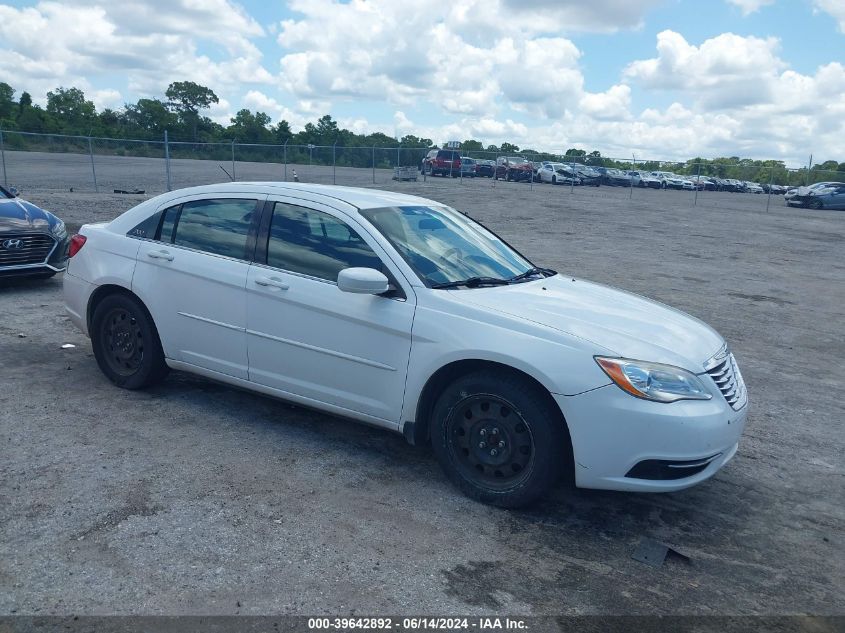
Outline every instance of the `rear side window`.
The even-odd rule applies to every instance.
[[[267,247],[267,264],[273,267],[335,282],[341,269],[351,267],[366,267],[383,270],[382,261],[354,230],[342,221],[328,214],[312,209],[277,202],[274,206]]]
[[[172,242],[173,237],[173,233],[179,213],[181,209],[181,205],[176,205],[178,206],[168,208],[164,211],[160,230],[156,239],[169,243]]]
[[[161,231],[161,240],[208,253],[240,259],[246,259],[247,238],[257,204],[256,200],[242,199],[209,199],[184,203],[179,211],[164,216]]]

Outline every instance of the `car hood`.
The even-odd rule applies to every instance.
[[[677,365],[700,374],[704,365],[724,344],[722,337],[702,321],[673,308],[637,295],[592,282],[557,275],[547,279],[506,286],[451,291],[456,300],[531,321],[591,342],[600,347],[596,353]]]
[[[51,214],[28,202],[17,199],[0,199],[0,232],[39,231],[48,231],[56,221],[55,217]]]

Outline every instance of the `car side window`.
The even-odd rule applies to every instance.
[[[161,225],[155,239],[166,242],[172,243],[173,237],[173,231],[182,205],[178,205],[167,209],[162,213],[162,220]]]
[[[240,259],[247,259],[246,254],[247,238],[257,204],[255,199],[207,199],[183,203],[172,225],[168,224],[168,213],[163,219],[161,239],[167,241],[166,229],[172,234],[171,242],[175,245],[182,246],[209,253]]]
[[[267,265],[288,271],[302,274],[333,282],[337,281],[338,274],[342,269],[350,267],[362,267],[373,268],[384,272],[384,267],[380,259],[356,232],[342,221],[326,213],[277,201],[274,206],[267,244]]]

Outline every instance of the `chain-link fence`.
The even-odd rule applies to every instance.
[[[166,133],[160,141],[27,133],[15,131],[0,131],[0,153],[3,183],[21,190],[103,192],[124,191],[154,194],[179,188],[231,180],[246,181],[294,181],[361,186],[385,186],[399,179],[441,183],[444,179],[435,177],[423,166],[431,148],[327,145],[261,144],[230,142],[198,143],[168,140]],[[478,185],[487,177],[492,186],[526,186],[563,185],[562,191],[574,196],[597,187],[627,188],[627,196],[634,201],[662,192],[676,191],[677,203],[727,208],[756,206],[767,209],[773,204],[785,204],[784,196],[789,188],[825,181],[845,182],[845,171],[821,171],[810,166],[787,168],[775,161],[716,162],[703,160],[686,162],[576,154],[528,152],[503,154],[499,152],[459,150],[461,156],[471,158],[475,164],[452,170],[445,180]],[[530,162],[520,173],[531,177],[510,178],[515,157]]]

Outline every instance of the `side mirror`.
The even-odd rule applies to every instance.
[[[14,197],[18,197],[19,196],[19,192],[17,188],[15,187],[11,187],[10,186],[9,191]]]
[[[389,280],[384,274],[377,270],[371,268],[357,267],[352,267],[341,270],[338,275],[337,284],[339,289],[344,292],[360,294],[370,294],[377,295],[388,291],[389,287]]]

